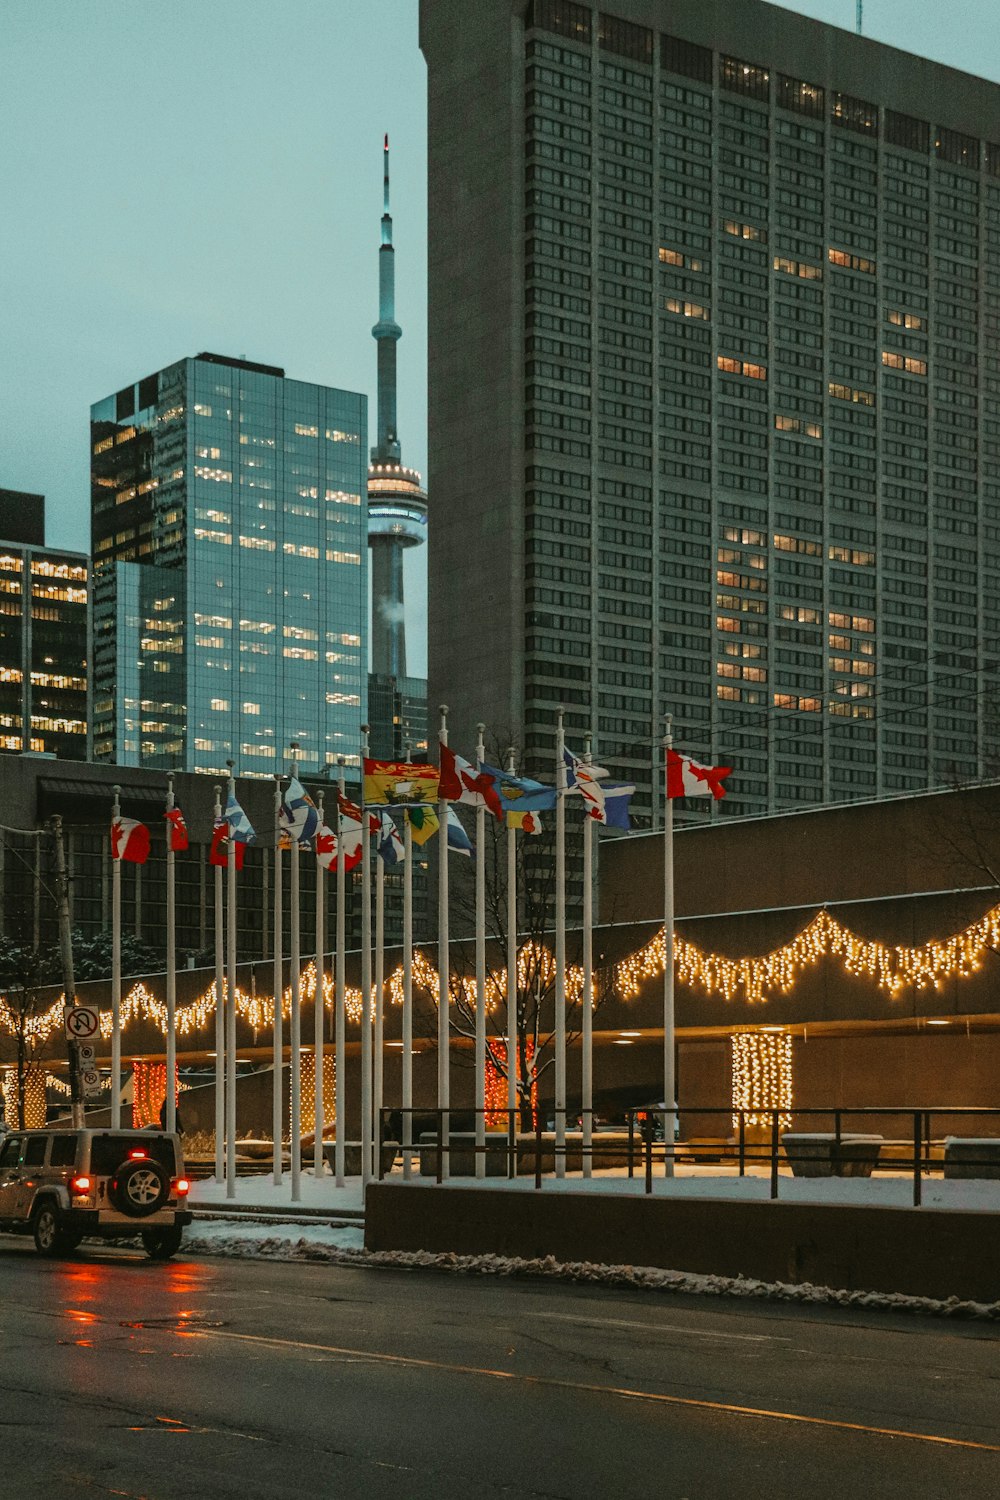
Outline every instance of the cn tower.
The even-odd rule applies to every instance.
[[[379,319],[372,330],[378,350],[377,445],[371,449],[368,479],[368,540],[372,556],[372,673],[399,678],[406,676],[403,563],[403,550],[426,542],[428,504],[418,471],[403,467],[397,427],[396,345],[403,332],[395,320],[394,291],[394,255],[389,198],[389,135],[384,136],[384,204],[379,255]]]

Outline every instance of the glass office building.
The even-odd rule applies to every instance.
[[[84,762],[88,757],[88,653],[89,561],[85,555],[44,546],[44,496],[0,489],[0,752],[31,752]]]
[[[601,10],[567,0],[487,0],[470,26],[460,0],[422,0],[420,41],[429,66],[431,483],[441,519],[430,549],[430,702],[448,701],[453,743],[471,744],[476,719],[516,733],[536,770],[552,763],[557,705],[565,704],[571,743],[595,730],[595,759],[639,786],[634,809],[654,821],[660,814],[662,714],[673,712],[675,739],[696,758],[737,767],[720,813],[741,814],[910,791],[996,774],[1000,605],[1000,87],[753,0],[625,0]]]
[[[296,741],[301,769],[315,775],[342,756],[357,766],[367,667],[366,400],[362,395],[287,379],[279,368],[206,354],[184,360],[114,394],[92,408],[92,539],[95,570],[95,759],[223,773],[230,758],[243,775],[269,776],[285,767],[289,744]]]

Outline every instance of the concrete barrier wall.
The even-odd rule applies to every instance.
[[[367,1188],[365,1242],[369,1250],[417,1250],[627,1264],[737,1277],[944,1298],[951,1296],[989,1302],[1000,1300],[1000,1213],[750,1202],[536,1191],[373,1182]]]

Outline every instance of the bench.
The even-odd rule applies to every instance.
[[[833,1133],[801,1133],[785,1132],[781,1139],[786,1158],[795,1177],[870,1177],[873,1169],[879,1159],[883,1137],[876,1135],[842,1133],[839,1138]]]
[[[992,1137],[988,1138],[954,1137],[948,1136],[944,1143],[944,1177],[954,1179],[1000,1179],[1000,1138]]]

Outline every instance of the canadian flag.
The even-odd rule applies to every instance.
[[[485,807],[498,819],[502,818],[503,812],[494,776],[474,766],[442,742],[439,751],[439,794],[442,799]]]
[[[721,781],[731,773],[732,767],[707,767],[668,748],[666,766],[666,794],[668,798],[711,795],[716,801],[727,795]]]
[[[168,825],[167,831],[170,851],[181,852],[187,850],[189,846],[188,832],[182,811],[176,806],[167,810],[164,815]]]
[[[336,835],[325,823],[321,822],[314,836],[315,850],[318,864],[326,870],[331,869],[335,864],[337,849],[337,842]]]
[[[209,856],[209,863],[215,866],[227,867],[229,862],[230,826],[227,820],[223,819],[214,825],[213,833]],[[235,870],[240,871],[243,867],[247,845],[239,841],[233,841]]]
[[[112,859],[116,861],[124,860],[138,864],[145,863],[150,851],[150,831],[145,825],[137,821],[119,817],[112,821],[110,833]]]

